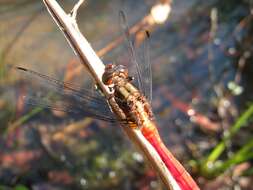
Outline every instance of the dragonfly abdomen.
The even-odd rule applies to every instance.
[[[145,138],[152,144],[152,145],[156,150],[167,167],[172,174],[174,178],[175,179],[182,190],[199,190],[199,188],[198,186],[189,174],[180,163],[172,154],[166,147],[162,141],[158,133],[153,133],[153,136],[150,132],[150,135]]]

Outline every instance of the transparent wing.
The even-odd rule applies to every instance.
[[[144,55],[143,63],[141,64],[139,64],[141,76],[142,76],[143,86],[143,92],[147,99],[151,104],[152,100],[152,69],[150,59],[150,35],[148,31],[146,31],[146,40],[144,43]]]
[[[60,93],[61,93],[63,90],[64,94],[70,93],[77,98],[82,99],[82,101],[91,101],[95,102],[99,104],[104,104],[105,100],[103,97],[99,96],[98,95],[98,94],[93,91],[88,90],[79,86],[71,84],[72,83],[63,82],[54,78],[51,77],[32,70],[22,67],[17,67],[15,68],[19,71],[21,71],[28,75],[32,77],[32,78],[35,77],[41,80],[45,83],[49,85],[48,88],[51,86],[52,87],[54,88],[50,89]]]
[[[69,83],[63,82],[48,76],[26,68],[20,67],[16,67],[16,69],[25,73],[29,75],[33,78],[36,77],[47,85],[43,85],[44,89],[41,89],[41,98],[34,95],[29,95],[24,98],[26,104],[37,106],[50,109],[76,114],[76,116],[82,116],[82,117],[86,116],[93,117],[98,119],[112,122],[116,122],[116,119],[110,109],[108,104],[104,97],[98,95],[99,94],[77,86],[75,86]]]
[[[129,28],[126,17],[123,11],[121,11],[119,12],[120,24],[123,29],[125,37],[128,45],[128,47],[130,51],[131,56],[131,60],[136,68],[137,74],[137,78],[139,90],[143,93],[143,83],[142,81],[140,69],[138,64],[137,59],[136,52],[132,41],[130,35]]]
[[[34,96],[26,96],[25,95],[24,100],[26,104],[38,107],[40,107],[44,109],[48,109],[67,113],[69,114],[73,114],[72,117],[74,119],[79,119],[85,117],[90,117],[105,121],[114,123],[118,121],[113,117],[113,116],[110,111],[111,110],[107,110],[110,112],[105,113],[105,110],[102,112],[98,109],[96,104],[94,105],[88,105],[87,103],[79,102],[81,101],[76,102],[70,97],[67,98],[66,96],[59,98],[55,100],[55,95],[53,99],[52,99],[48,97],[39,98]]]
[[[131,62],[133,62],[136,71],[137,77],[138,87],[141,93],[143,93],[149,101],[150,103],[152,99],[152,71],[149,56],[149,38],[150,36],[148,32],[146,32],[147,41],[145,42],[144,47],[144,58],[143,60],[138,62],[138,61],[135,48],[131,39],[129,28],[126,17],[123,11],[120,11],[119,14],[120,20],[120,24],[123,29],[125,38],[126,39],[131,56]]]

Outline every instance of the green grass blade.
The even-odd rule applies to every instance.
[[[228,135],[222,139],[222,140],[214,149],[207,158],[206,163],[211,162],[212,162],[216,161],[218,157],[222,154],[225,149],[226,142],[234,136],[238,131],[238,130],[246,124],[252,116],[253,114],[253,104],[251,104],[251,106],[238,118],[236,122],[231,128]]]

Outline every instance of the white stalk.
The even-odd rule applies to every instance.
[[[80,6],[85,0],[79,0],[72,10],[71,14],[66,14],[59,4],[54,0],[43,0],[43,1],[49,12],[58,26],[65,36],[74,51],[79,57],[82,63],[86,66],[99,87],[107,99],[111,93],[108,88],[108,87],[104,85],[101,79],[104,72],[105,67],[103,63],[92,48],[86,39],[80,32],[77,25],[76,20],[77,11]],[[153,147],[145,138],[142,134],[140,130],[132,128],[128,126],[124,126],[123,129],[134,143],[141,150],[152,166],[157,172],[168,189],[173,190],[180,190],[180,188],[168,169],[156,151]]]

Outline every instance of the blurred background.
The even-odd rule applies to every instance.
[[[125,65],[131,68],[126,44],[121,36],[122,29],[119,23],[119,11],[123,10],[127,16],[131,34],[141,61],[145,60],[143,44],[147,42],[143,31],[148,30],[150,34],[150,58],[153,74],[153,97],[152,104],[161,135],[168,147],[194,177],[202,189],[252,189],[253,171],[252,167],[253,149],[252,122],[253,106],[252,102],[253,46],[253,0],[210,0],[206,1],[192,0],[157,1],[153,0],[87,0],[79,9],[77,20],[81,31],[106,64],[112,62]],[[26,104],[23,97],[31,94],[41,98],[52,95],[50,86],[35,77],[28,76],[14,70],[9,66],[22,66],[89,90],[95,90],[91,77],[79,61],[48,13],[42,1],[26,0],[0,0],[0,189],[12,189],[19,190],[36,189],[54,190],[63,189],[139,189],[143,190],[164,188],[161,182],[142,156],[131,144],[119,126],[88,117],[76,117],[68,113],[44,108],[40,106]],[[58,1],[64,8],[69,13],[75,2],[68,0]]]

